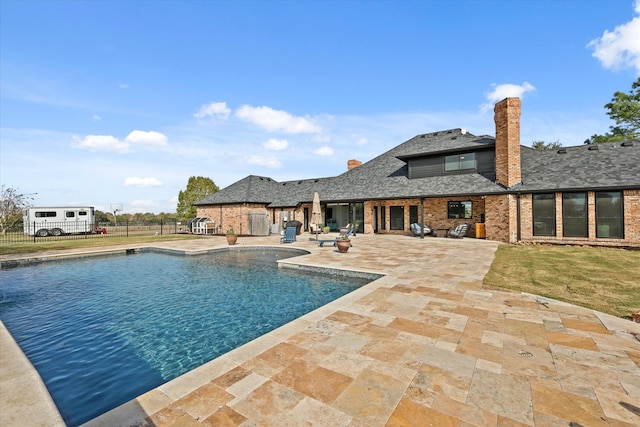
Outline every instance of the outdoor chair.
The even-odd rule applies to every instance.
[[[286,227],[284,236],[282,237],[281,238],[281,243],[291,243],[296,241],[296,232],[297,230],[295,226],[290,226],[292,227]]]
[[[334,239],[327,239],[319,240],[319,246],[323,248],[325,244],[332,244],[334,247],[337,246],[337,241],[342,240],[350,240],[351,237],[356,235],[355,234],[353,228],[349,228],[343,235],[342,231],[339,236]],[[354,245],[350,244],[351,248]]]
[[[422,236],[423,229],[420,224],[416,223],[412,223],[410,226],[414,236]],[[424,226],[424,235],[434,235],[434,231],[430,228],[428,226]]]
[[[341,236],[346,234],[349,235],[353,234],[355,235],[354,227],[353,224],[350,223],[345,226],[346,227],[341,227],[339,231]]]
[[[469,230],[470,226],[470,224],[464,223],[466,224],[461,224],[457,226],[454,230],[448,232],[448,237],[457,238],[462,238],[466,236]]]
[[[322,232],[322,227],[319,226],[315,224],[309,224],[309,233],[312,234],[321,234]]]

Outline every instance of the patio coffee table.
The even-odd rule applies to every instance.
[[[442,237],[446,238],[448,237],[448,233],[450,230],[450,228],[437,228],[436,227],[435,232],[436,237]]]

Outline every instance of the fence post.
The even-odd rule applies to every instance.
[[[33,243],[37,242],[36,241],[36,228],[35,230],[36,225],[36,221],[34,219],[33,226]]]
[[[164,234],[163,233],[163,221],[161,218],[160,223],[160,235]]]
[[[126,237],[129,237],[129,219],[127,218],[125,223],[126,229]]]

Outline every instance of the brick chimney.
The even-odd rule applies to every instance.
[[[521,102],[519,98],[507,98],[497,103],[494,108],[494,120],[496,128],[495,147],[496,182],[504,187],[509,188],[521,182],[520,128]]]
[[[362,163],[362,162],[358,160],[352,159],[350,160],[348,160],[348,165],[347,163],[348,170],[351,170],[363,164]]]

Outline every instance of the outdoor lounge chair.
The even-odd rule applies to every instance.
[[[281,243],[291,243],[296,241],[296,232],[297,230],[295,226],[291,226],[293,227],[286,227],[284,236],[282,237],[281,238]]]
[[[337,241],[340,240],[350,239],[350,238],[355,235],[352,227],[351,229],[347,230],[344,234],[340,233],[340,236],[339,236],[334,239],[327,239],[319,240],[319,246],[323,248],[325,244],[332,244],[334,247],[337,246]],[[351,248],[354,245],[350,244]]]
[[[422,236],[423,229],[422,228],[420,224],[416,223],[412,223],[410,226],[414,236]],[[434,235],[434,231],[427,226],[424,226],[424,234],[425,236],[430,235]]]
[[[466,236],[469,230],[470,224],[461,224],[457,226],[454,230],[448,232],[448,237],[457,238],[462,238]]]
[[[335,239],[327,239],[319,240],[319,247],[323,247],[326,245],[324,244],[329,245],[334,247],[338,246],[337,245],[338,240],[342,240],[339,237]],[[350,247],[354,247],[353,246],[350,242]]]
[[[353,224],[350,223],[345,226],[346,227],[341,227],[339,231],[340,235],[355,235],[355,232]]]

